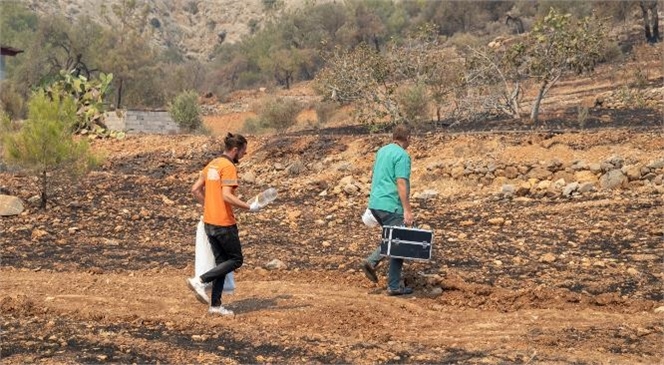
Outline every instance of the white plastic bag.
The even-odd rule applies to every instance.
[[[200,220],[197,226],[195,253],[195,276],[199,277],[216,266],[214,256],[206,234],[204,228],[204,224],[202,220]],[[233,294],[235,288],[234,273],[230,272],[225,278],[223,292],[227,294]]]
[[[380,225],[369,208],[367,208],[362,216],[362,220],[364,224],[370,227],[376,227]]]

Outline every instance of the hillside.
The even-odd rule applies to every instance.
[[[248,134],[248,153],[238,166],[241,182],[238,195],[247,200],[270,185],[280,191],[276,202],[257,213],[237,212],[245,264],[236,272],[237,290],[222,299],[235,316],[213,317],[184,284],[194,271],[194,236],[202,210],[189,192],[201,169],[220,153],[224,133],[242,131],[245,119],[255,115],[252,106],[276,95],[311,105],[320,99],[305,82],[288,89],[239,90],[223,101],[204,99],[205,121],[212,135],[128,135],[126,139],[93,139],[92,149],[106,157],[101,167],[72,183],[56,184],[47,210],[37,209],[35,179],[25,173],[0,170],[0,192],[21,199],[26,210],[0,219],[2,345],[0,356],[6,364],[116,363],[295,364],[571,364],[655,364],[664,359],[664,273],[664,92],[663,43],[653,46],[639,43],[623,64],[602,64],[592,77],[565,77],[545,98],[539,123],[500,119],[420,125],[408,150],[412,158],[412,203],[418,227],[434,230],[433,258],[427,262],[406,262],[403,273],[404,283],[415,288],[412,296],[386,296],[386,265],[380,265],[378,285],[365,279],[359,264],[378,244],[379,232],[361,224],[370,188],[370,172],[376,150],[391,140],[388,132],[372,133],[352,117],[352,106],[339,107],[328,123],[318,123],[314,108],[305,108],[287,131]],[[525,89],[527,104],[536,89]]]
[[[219,34],[225,32],[226,36],[224,42],[235,43],[250,33],[250,23],[255,22],[259,25],[275,13],[265,10],[262,0],[248,0],[244,1],[228,0],[202,1],[194,0],[150,0],[138,2],[142,5],[147,4],[150,10],[146,20],[150,21],[157,20],[160,27],[151,27],[153,44],[164,49],[168,44],[178,49],[188,58],[203,60],[208,60],[215,46],[219,44]],[[110,9],[113,5],[121,4],[123,0],[55,0],[51,1],[33,0],[23,0],[29,3],[30,8],[43,15],[59,14],[71,19],[81,16],[87,16],[99,23],[112,28],[117,20]],[[284,0],[285,9],[296,7],[306,2],[305,0]],[[105,5],[107,12],[105,17],[101,10]]]

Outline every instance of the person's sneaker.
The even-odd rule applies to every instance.
[[[223,307],[223,306],[214,307],[210,306],[208,312],[211,314],[217,314],[225,316],[230,316],[234,315],[234,312],[230,310]]]
[[[375,268],[372,264],[365,260],[362,264],[362,269],[366,277],[371,281],[377,284],[378,280],[378,279]]]
[[[408,287],[399,287],[401,288],[395,290],[389,289],[387,290],[387,294],[391,296],[395,296],[412,294],[413,293],[413,289]]]
[[[196,299],[200,302],[204,304],[209,304],[209,299],[207,295],[205,289],[205,285],[201,281],[199,277],[195,277],[193,278],[188,278],[187,281],[188,287],[194,292]]]

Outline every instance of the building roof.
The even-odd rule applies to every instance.
[[[19,49],[2,45],[4,46],[0,46],[0,55],[15,56],[16,54],[24,52],[24,51]]]

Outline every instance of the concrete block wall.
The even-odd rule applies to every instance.
[[[106,124],[110,130],[124,131],[128,133],[168,134],[176,134],[180,132],[180,128],[172,119],[170,115],[167,111],[159,110],[154,111],[138,110],[124,110],[119,113],[112,111],[106,113]]]

